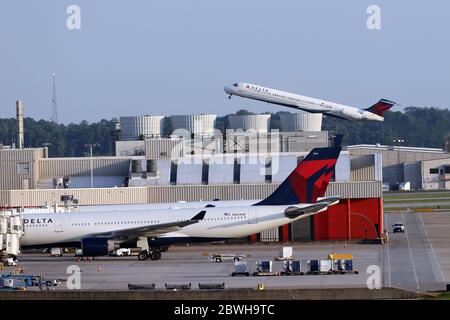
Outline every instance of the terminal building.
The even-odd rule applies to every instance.
[[[377,145],[354,145],[347,148],[352,156],[378,155],[381,157],[383,174],[383,181],[387,187],[392,190],[396,190],[400,184],[407,182],[411,184],[411,189],[418,190],[440,190],[449,189],[450,185],[447,182],[450,164],[450,160],[449,153],[443,149],[433,148],[423,148],[413,147]]]

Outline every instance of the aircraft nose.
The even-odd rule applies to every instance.
[[[227,94],[231,94],[232,92],[230,86],[226,86],[225,85],[224,90]]]

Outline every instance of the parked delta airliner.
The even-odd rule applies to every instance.
[[[336,103],[304,96],[247,83],[234,83],[233,85],[224,87],[224,91],[229,95],[229,99],[233,95],[284,106],[313,113],[321,113],[328,116],[349,120],[370,120],[383,121],[385,112],[389,110],[396,103],[390,100],[382,99],[368,109],[361,109]]]
[[[138,260],[157,260],[161,258],[161,247],[177,243],[204,242],[217,241],[248,236],[298,220],[324,211],[330,206],[339,202],[339,197],[324,197],[326,189],[335,170],[335,165],[341,149],[340,147],[314,149],[297,166],[272,194],[265,199],[250,204],[246,201],[239,206],[237,200],[227,206],[225,201],[218,207],[214,206],[213,202],[201,207],[188,207],[171,210],[164,208],[136,210],[123,210],[87,211],[39,214],[23,214],[24,234],[21,239],[21,248],[56,247],[73,247],[82,248],[83,255],[89,257],[106,255],[119,248],[137,247],[142,248],[138,256]]]

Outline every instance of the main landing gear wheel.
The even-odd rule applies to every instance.
[[[157,251],[153,251],[155,252],[152,252],[150,256],[151,260],[157,260],[161,259],[161,252]]]
[[[139,253],[138,256],[138,260],[143,261],[143,260],[147,260],[150,257],[148,252],[147,251],[143,251]]]

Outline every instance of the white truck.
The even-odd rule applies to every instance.
[[[112,256],[130,256],[131,254],[131,249],[127,248],[120,248],[116,250],[115,250],[108,255]]]
[[[50,251],[50,255],[53,257],[59,257],[63,256],[62,249],[60,248],[51,248]]]
[[[18,262],[17,257],[13,256],[15,257],[9,257],[4,259],[2,263],[3,263],[4,266],[17,266],[18,264]]]

